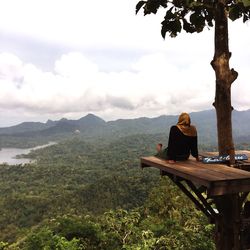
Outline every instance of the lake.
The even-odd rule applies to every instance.
[[[28,154],[31,150],[34,150],[50,146],[57,143],[53,142],[50,142],[47,144],[31,148],[26,149],[14,148],[2,148],[0,151],[0,164],[6,163],[10,165],[22,164],[27,163],[31,163],[33,160],[25,158],[18,158],[20,159],[14,158],[18,155],[24,154]]]

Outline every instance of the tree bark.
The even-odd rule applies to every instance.
[[[241,250],[240,227],[240,216],[242,208],[242,203],[240,202],[240,198],[238,194],[232,194],[226,195],[220,197],[216,197],[215,199],[216,206],[219,212],[219,216],[216,220],[216,234],[215,241],[217,250]]]
[[[229,67],[229,62],[231,55],[228,44],[228,19],[225,4],[225,0],[218,0],[215,4],[215,50],[214,57],[211,63],[216,75],[216,89],[214,106],[216,110],[217,121],[218,145],[219,155],[230,154],[230,165],[232,166],[235,162],[235,153],[232,130],[232,111],[233,109],[231,103],[231,85],[236,80],[238,73]],[[231,195],[227,195],[215,198],[216,206],[219,212],[219,216],[216,221],[216,246],[217,250],[240,250],[240,230],[238,224],[240,213],[239,199],[237,195],[233,194]]]
[[[232,131],[232,122],[231,117],[233,109],[231,103],[231,85],[237,77],[238,73],[229,67],[229,60],[232,54],[229,52],[228,39],[228,19],[226,10],[224,0],[220,0],[216,3],[215,12],[215,50],[214,57],[211,64],[215,72],[216,78],[216,89],[214,106],[215,106],[217,118],[218,145],[219,154],[230,154],[230,164],[234,164],[234,145]]]

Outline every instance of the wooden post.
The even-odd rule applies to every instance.
[[[230,195],[226,195],[215,197],[215,201],[217,208],[220,212],[220,216],[216,220],[216,250],[241,250],[240,227],[240,217],[242,208],[240,200],[239,194],[232,194]]]
[[[215,243],[217,250],[243,250],[242,246],[249,243],[243,242],[245,237],[241,235],[242,217],[243,204],[248,196],[250,189],[250,173],[242,170],[225,166],[213,164],[208,165],[197,162],[194,160],[185,161],[174,164],[170,164],[166,161],[153,156],[141,158],[141,167],[154,167],[164,171],[164,175],[167,175],[191,200],[204,214],[215,221],[216,225]],[[204,198],[200,192],[196,187],[195,184],[204,185],[207,189],[208,196],[216,206],[218,212],[214,213],[210,204]],[[185,182],[187,187],[182,184],[181,182]],[[190,191],[192,190],[195,195]],[[187,189],[188,186],[190,190]]]

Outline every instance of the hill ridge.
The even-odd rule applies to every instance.
[[[76,120],[72,120],[65,118],[55,121],[49,120],[45,123],[37,122],[24,122],[14,126],[4,128],[0,128],[0,138],[9,141],[11,137],[20,138],[27,138],[27,140],[42,137],[44,139],[55,140],[67,138],[77,134],[85,138],[98,138],[117,137],[139,134],[155,134],[163,133],[168,135],[169,128],[177,122],[178,115],[162,115],[152,118],[146,117],[142,117],[126,119],[119,119],[112,121],[107,121],[91,113]],[[196,125],[198,131],[199,141],[202,143],[216,143],[217,139],[216,118],[215,110],[203,110],[205,111],[192,112],[190,113],[192,124]],[[250,132],[249,125],[250,119],[250,110],[240,111],[234,110],[232,117],[234,137],[239,139],[241,142],[248,141],[250,137]]]

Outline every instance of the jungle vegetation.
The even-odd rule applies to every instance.
[[[166,177],[161,177],[156,169],[139,169],[139,158],[144,155],[154,154],[156,142],[168,140],[161,134],[144,135],[140,134],[105,140],[87,141],[76,136],[70,139],[64,140],[55,145],[30,152],[28,157],[36,159],[36,163],[10,166],[3,163],[0,168],[0,249],[91,249],[130,249],[193,249],[214,249],[213,238],[214,227],[207,220]]]

